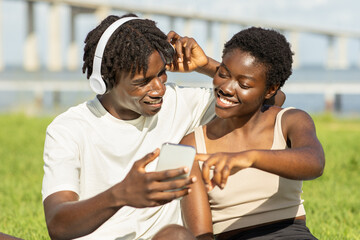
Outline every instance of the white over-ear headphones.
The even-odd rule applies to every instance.
[[[117,29],[123,24],[128,21],[135,19],[140,19],[136,17],[125,17],[116,21],[109,26],[102,35],[97,45],[93,62],[93,66],[92,73],[89,79],[90,83],[90,86],[93,91],[98,94],[104,94],[106,91],[106,85],[101,75],[101,64],[104,51],[104,50],[109,39],[116,29]]]

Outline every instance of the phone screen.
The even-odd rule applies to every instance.
[[[195,156],[196,152],[195,148],[191,146],[185,145],[168,143],[164,143],[161,148],[159,157],[156,169],[156,171],[160,171],[174,169],[182,167],[187,167],[189,170],[187,174],[182,175],[176,178],[183,178],[188,176],[191,170]]]

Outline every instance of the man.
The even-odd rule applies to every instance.
[[[207,57],[195,41],[190,38],[182,38],[173,32],[169,34],[169,39],[176,50],[176,57],[173,63],[174,51],[165,34],[160,31],[151,20],[137,19],[135,15],[127,15],[119,22],[119,17],[109,16],[98,26],[89,33],[85,41],[83,71],[87,73],[91,86],[98,94],[94,99],[74,107],[57,117],[47,128],[44,152],[44,175],[42,192],[45,215],[49,234],[52,239],[70,239],[83,237],[83,239],[151,239],[156,233],[163,238],[167,236],[188,236],[177,233],[187,231],[183,228],[171,225],[172,232],[165,228],[169,224],[182,225],[179,202],[174,200],[189,194],[189,185],[197,180],[190,177],[181,180],[165,181],[175,176],[181,175],[190,170],[182,168],[160,172],[154,172],[159,149],[164,142],[177,143],[195,127],[211,118],[214,113],[206,112],[213,99],[212,91],[204,88],[181,88],[171,84],[165,85],[167,79],[166,68],[182,72],[195,70],[212,76],[215,72],[217,62]],[[161,233],[157,233],[161,229],[166,229]]]

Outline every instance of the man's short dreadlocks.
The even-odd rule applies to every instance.
[[[106,83],[108,89],[112,89],[117,83],[116,75],[120,73],[129,73],[131,77],[140,72],[145,76],[148,68],[148,59],[155,50],[160,52],[165,58],[173,58],[170,54],[172,50],[170,45],[167,41],[167,37],[156,25],[154,21],[146,19],[134,19],[123,24],[112,34],[105,48],[101,66],[101,74]],[[90,78],[93,68],[93,61],[96,48],[101,36],[105,31],[113,22],[117,21],[120,17],[112,15],[102,21],[96,28],[89,32],[85,40],[83,60],[84,61],[82,69],[84,74],[87,70],[87,78]],[[128,14],[121,17],[138,17],[134,14]]]

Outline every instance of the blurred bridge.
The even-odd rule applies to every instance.
[[[347,43],[349,39],[360,40],[360,32],[342,31],[337,29],[333,30],[303,26],[263,22],[243,19],[205,15],[192,11],[177,11],[166,9],[139,7],[133,7],[99,0],[10,0],[12,1],[21,1],[26,4],[27,18],[26,37],[24,47],[23,69],[27,72],[36,72],[40,70],[38,34],[35,28],[36,15],[34,10],[37,3],[47,5],[48,13],[47,18],[48,26],[46,70],[51,72],[70,71],[79,71],[79,47],[76,41],[76,22],[79,16],[86,14],[94,15],[99,22],[114,11],[125,13],[135,13],[142,17],[153,19],[156,15],[168,20],[168,27],[184,35],[193,36],[192,29],[196,22],[204,23],[206,35],[205,51],[210,56],[214,56],[214,49],[221,49],[224,42],[230,38],[229,33],[230,26],[237,26],[241,27],[254,26],[276,29],[284,33],[290,42],[295,53],[299,53],[299,37],[303,34],[312,34],[325,38],[328,43],[325,66],[330,69],[347,69],[349,65]],[[72,81],[52,81],[46,82],[27,78],[16,81],[9,79],[1,79],[0,91],[33,91],[38,102],[43,103],[44,92],[52,92],[58,97],[60,92],[83,91],[90,91],[87,82],[77,78]],[[341,110],[341,94],[360,94],[360,83],[325,83],[309,82],[305,84],[293,83],[287,83],[284,89],[285,93],[323,93],[326,106],[326,110],[335,111]],[[68,34],[62,33],[61,25],[64,21],[61,14],[62,9],[68,9],[70,21],[65,21],[70,23]],[[2,47],[2,20],[0,15],[0,71],[6,69],[6,64],[3,60]],[[295,54],[294,59],[294,68],[299,67],[299,54]],[[215,26],[219,27],[221,33],[213,35]],[[215,46],[214,36],[218,37],[219,47]],[[179,20],[183,23],[180,30],[176,24]],[[5,10],[1,8],[2,2],[9,0],[0,0],[0,11]],[[61,50],[66,41],[66,51]],[[62,60],[66,56],[66,61]],[[64,61],[66,66],[62,65]]]
[[[214,17],[209,15],[205,15],[192,11],[177,11],[165,9],[140,7],[133,7],[105,1],[97,0],[17,0],[26,2],[27,14],[27,24],[23,66],[26,71],[37,71],[40,66],[38,56],[37,34],[34,27],[35,23],[34,5],[41,2],[48,3],[49,7],[48,16],[48,47],[47,69],[51,71],[59,71],[65,68],[69,70],[75,70],[79,68],[78,48],[75,37],[76,30],[75,25],[77,17],[82,14],[95,14],[98,21],[102,20],[113,11],[132,12],[147,18],[152,18],[152,16],[162,16],[167,18],[169,23],[170,28],[189,36],[193,36],[191,29],[195,21],[199,22],[204,22],[206,27],[206,46],[204,47],[208,55],[213,56],[214,47],[214,38],[213,31],[215,24],[219,24],[220,28],[219,41],[221,45],[216,49],[222,49],[222,44],[229,39],[229,26],[236,25],[243,27],[250,26],[259,26],[276,29],[287,34],[288,39],[291,44],[295,53],[299,52],[299,36],[304,33],[309,34],[320,35],[327,39],[328,43],[327,53],[325,67],[332,69],[344,69],[348,68],[349,64],[347,53],[347,43],[348,39],[360,39],[360,32],[355,32],[323,29],[306,26],[298,26],[255,21],[237,18],[221,17]],[[61,34],[61,23],[65,20],[60,17],[60,12],[62,8],[67,8],[70,12],[70,30],[69,34]],[[64,36],[70,35],[70,41],[67,46],[66,55],[67,53],[66,67],[62,66],[63,52],[61,48],[62,43],[65,42]],[[0,71],[7,65],[3,62],[1,38],[1,26],[0,29]],[[184,23],[182,31],[175,29],[175,20],[182,19]],[[294,68],[299,67],[299,54],[294,55]],[[0,11],[1,9],[1,2],[7,0],[0,0]]]

